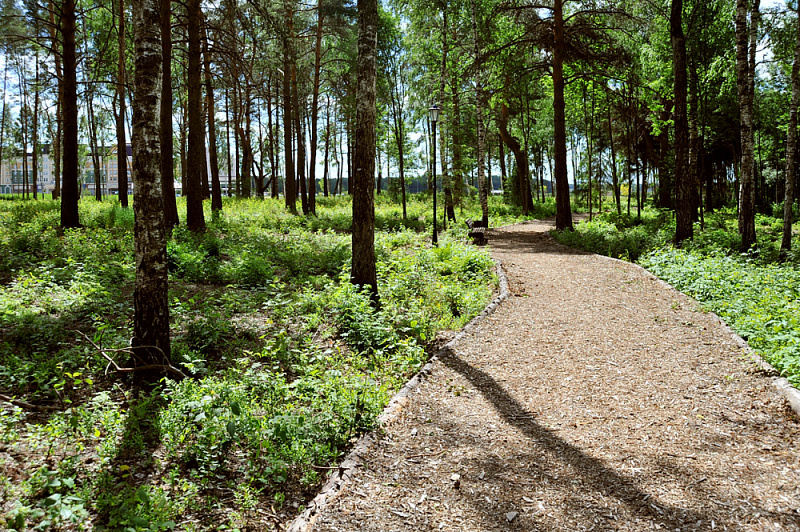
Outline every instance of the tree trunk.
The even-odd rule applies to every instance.
[[[179,142],[181,177],[181,193],[184,198],[187,194],[187,141],[186,114],[187,116],[185,99],[181,104],[183,115],[179,125],[180,127]]]
[[[322,44],[324,13],[322,7],[322,0],[318,0],[317,7],[317,26],[315,46],[315,56],[311,113],[311,130],[310,153],[309,176],[309,206],[312,214],[316,215],[316,162],[318,138],[318,128],[319,100]],[[323,193],[327,197],[327,184],[323,184]],[[327,139],[326,141],[326,151],[327,149]]]
[[[323,193],[324,197],[329,197],[329,157],[330,135],[330,100],[328,96],[327,100],[326,111],[326,129],[325,140],[324,163],[323,186]]]
[[[686,46],[682,23],[683,0],[672,0],[670,22],[670,31],[673,56],[674,86],[674,101],[673,118],[675,126],[675,175],[676,197],[676,228],[675,243],[679,247],[684,241],[693,237],[693,227],[691,215],[691,177],[688,167],[689,131],[687,117],[687,79]]]
[[[488,227],[488,189],[485,177],[484,158],[485,129],[483,122],[483,108],[485,104],[484,100],[482,74],[482,68],[478,66],[475,73],[476,91],[476,118],[477,154],[476,152],[479,196],[482,212],[483,227]],[[480,58],[480,52],[477,27],[477,13],[476,0],[471,0],[473,40],[473,59],[477,65]]]
[[[690,202],[691,218],[693,222],[698,220],[698,210],[700,206],[700,192],[701,186],[700,177],[699,156],[701,148],[701,141],[698,129],[698,82],[696,65],[690,64],[688,67],[688,121],[689,133],[687,177],[691,187]]]
[[[461,119],[459,89],[455,73],[450,72],[450,89],[452,100],[452,116],[449,121],[450,125],[452,148],[451,165],[452,169],[451,174],[451,182],[453,183],[454,195],[454,202],[461,202],[464,188],[463,157],[462,143],[460,131],[461,125]]]
[[[293,214],[297,214],[296,200],[297,192],[296,186],[292,144],[292,105],[290,72],[291,74],[291,66],[289,58],[289,42],[284,42],[284,63],[283,86],[283,115],[285,170],[285,178],[284,191],[286,207]]]
[[[379,304],[374,243],[375,214],[374,205],[376,138],[376,85],[377,71],[376,66],[377,46],[378,0],[358,0],[358,21],[359,25],[358,40],[356,110],[355,173],[352,180],[353,204],[352,255],[351,283],[369,289],[373,304]]]
[[[791,98],[789,112],[789,120],[787,137],[784,212],[783,234],[781,244],[781,254],[784,258],[791,249],[793,214],[792,208],[794,203],[794,192],[796,173],[797,139],[797,128],[798,124],[797,113],[800,100],[800,9],[798,9],[797,26],[796,31],[794,57],[791,75]]]
[[[754,59],[758,21],[759,0],[753,0],[749,32],[747,18],[748,0],[737,0],[737,9],[735,22],[736,46],[737,89],[740,111],[740,124],[741,146],[738,229],[741,239],[741,249],[744,253],[756,244],[755,225],[754,139],[753,135],[752,114],[754,69],[750,67]],[[754,58],[750,60],[751,53]]]
[[[225,109],[226,131],[226,139],[227,175],[227,194],[230,198],[233,194],[233,184],[232,177],[233,171],[231,157],[231,151],[230,124],[231,120],[230,115],[230,109],[228,91],[226,87],[225,92]]]
[[[201,20],[202,16],[200,0],[187,0],[188,38],[187,99],[188,143],[186,186],[187,206],[187,228],[191,231],[197,233],[205,230],[205,223],[203,211],[203,197],[202,186],[203,168],[205,161],[205,130],[203,122],[201,80]]]
[[[587,162],[587,183],[588,187],[587,191],[589,214],[589,221],[593,220],[593,186],[592,165],[594,148],[592,144],[592,132],[594,128],[594,118],[595,114],[594,97],[592,97],[592,104],[591,113],[588,112],[586,104],[587,96],[586,84],[584,82],[583,87],[583,93],[584,113],[588,119],[589,123],[586,128]]]
[[[449,50],[449,43],[447,37],[449,29],[448,23],[447,2],[444,2],[442,12],[443,16],[442,37],[442,62],[439,93],[439,101],[444,103],[445,93],[445,85],[447,77],[447,58]],[[444,221],[448,219],[455,222],[454,202],[452,190],[455,182],[457,182],[454,164],[451,173],[446,172],[446,166],[442,163],[443,174],[442,176],[445,199],[445,212]],[[443,163],[446,144],[446,136],[441,133],[439,142],[441,147],[440,152],[442,156]],[[404,198],[404,217],[405,219],[405,196]],[[405,195],[405,189],[402,193]]]
[[[38,146],[38,134],[40,98],[39,77],[39,54],[37,49],[35,55],[35,74],[34,97],[34,108],[32,126],[32,181],[33,195],[34,199],[38,199],[38,157],[39,153]]]
[[[125,92],[125,32],[126,28],[125,21],[125,0],[119,0],[118,25],[118,55],[116,83],[118,104],[118,112],[116,120],[117,144],[117,172],[118,194],[120,205],[126,209],[129,205],[128,190],[127,147],[125,131],[125,117],[126,113]]]
[[[62,4],[61,21],[61,33],[63,41],[63,59],[64,63],[63,90],[64,134],[63,159],[63,171],[60,221],[63,228],[73,228],[80,227],[78,209],[78,123],[76,49],[75,36],[76,21],[75,0],[64,0]]]
[[[162,53],[162,74],[160,119],[160,165],[164,207],[164,215],[166,230],[170,231],[179,224],[179,220],[174,183],[173,140],[173,128],[172,124],[173,114],[172,71],[171,73],[172,50],[171,12],[171,0],[160,0],[160,22]]]
[[[524,199],[529,196],[523,192],[523,183],[529,180],[529,165],[527,156],[522,150],[519,141],[511,135],[508,129],[508,123],[509,111],[505,102],[500,102],[500,113],[498,121],[498,129],[501,140],[507,145],[514,155],[518,177],[518,186],[519,200],[525,216],[531,214],[532,206]]]
[[[405,136],[403,114],[403,105],[402,96],[398,94],[397,85],[399,81],[396,76],[397,74],[397,69],[394,70],[395,77],[390,84],[390,102],[392,107],[393,125],[393,130],[398,151],[398,167],[400,182],[403,217],[404,221],[407,216],[407,209],[405,189],[405,172],[404,142]],[[387,159],[387,174],[389,164]]]
[[[294,47],[292,47],[291,60],[291,72],[293,115],[296,144],[296,150],[297,158],[296,162],[297,182],[299,185],[301,200],[301,207],[304,215],[308,215],[310,212],[306,179],[305,174],[306,170],[305,163],[305,148],[304,131],[302,125],[302,107],[300,102],[297,75],[296,57]]]
[[[96,122],[93,109],[94,105],[93,91],[91,88],[87,93],[87,117],[89,132],[90,150],[93,168],[95,191],[95,200],[99,202],[102,201],[102,184],[101,180],[102,176],[96,130]]]
[[[614,192],[615,199],[618,215],[621,215],[621,192],[617,174],[616,154],[613,131],[613,127],[610,96],[607,92],[608,121],[609,137],[611,152],[612,185]],[[628,196],[630,197],[630,189]]]
[[[565,51],[563,9],[563,0],[554,0],[554,32],[553,65],[552,72],[554,96],[554,150],[555,158],[554,167],[556,186],[556,230],[573,229],[567,170],[566,133],[563,66]]]
[[[276,146],[272,118],[273,111],[272,108],[272,94],[271,90],[272,86],[272,78],[270,75],[267,88],[267,101],[268,123],[269,155],[271,179],[271,197],[277,200],[279,193],[277,167]]]
[[[210,64],[211,61],[207,34],[208,28],[207,25],[204,32],[203,49],[205,80],[208,115],[209,159],[211,174],[211,206],[212,212],[218,212],[222,210],[222,198],[217,149],[216,118],[215,102]]]
[[[136,275],[134,293],[134,335],[132,346],[135,350],[134,359],[138,365],[169,365],[170,349],[166,234],[163,211],[163,190],[160,180],[160,128],[159,105],[161,77],[161,50],[158,0],[133,0],[133,21],[135,49],[135,93],[132,126],[133,166],[134,185],[135,247]],[[145,371],[136,373],[136,377],[152,383],[163,375],[164,371]]]

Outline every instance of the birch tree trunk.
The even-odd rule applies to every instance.
[[[134,193],[134,215],[136,275],[134,293],[134,338],[132,344],[135,350],[134,362],[137,366],[169,364],[170,348],[166,238],[163,210],[163,195],[160,170],[160,102],[162,55],[160,36],[159,0],[133,0],[133,19],[135,51],[135,73],[132,130]],[[137,372],[137,378],[152,382],[162,375],[159,371]]]

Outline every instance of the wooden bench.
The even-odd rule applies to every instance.
[[[487,243],[486,233],[487,227],[484,226],[482,220],[474,221],[471,219],[467,219],[465,222],[468,228],[468,236],[472,238],[475,245],[483,245]]]

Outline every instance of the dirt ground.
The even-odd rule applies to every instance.
[[[393,422],[369,449],[363,466],[351,471],[352,477],[315,520],[313,531],[475,531],[498,530],[555,531],[661,530],[800,531],[800,423],[766,376],[753,365],[713,314],[704,313],[694,301],[669,288],[639,267],[562,247],[548,236],[548,222],[532,222],[491,231],[491,254],[505,264],[511,297],[442,354]]]

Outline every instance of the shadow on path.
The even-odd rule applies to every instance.
[[[519,430],[529,438],[535,441],[546,451],[556,456],[573,470],[576,475],[580,475],[587,486],[603,495],[618,500],[628,508],[631,513],[673,530],[689,524],[695,525],[699,521],[710,524],[712,515],[691,511],[665,504],[658,504],[657,499],[650,494],[644,492],[630,479],[623,476],[559,437],[550,430],[533,420],[533,414],[529,412],[491,376],[485,372],[472,366],[460,358],[450,347],[439,354],[441,360],[446,366],[467,378],[470,382],[492,405],[505,422]],[[718,525],[726,524],[736,530],[736,524],[720,522],[716,517]]]

